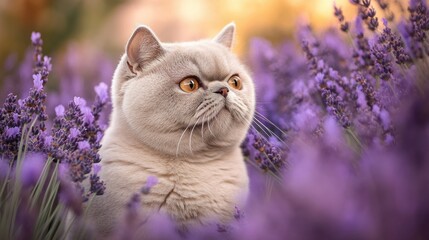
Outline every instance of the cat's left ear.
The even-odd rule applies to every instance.
[[[230,49],[231,49],[234,40],[235,30],[235,23],[232,22],[225,26],[221,31],[214,39],[217,42],[221,44]]]
[[[129,40],[126,47],[127,61],[128,66],[131,72],[136,73],[136,71],[140,71],[148,64],[152,61],[161,56],[164,52],[160,42],[156,36],[153,32],[149,27],[143,25],[137,28],[132,35]]]

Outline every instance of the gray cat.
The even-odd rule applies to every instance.
[[[231,51],[235,30],[235,24],[229,24],[212,40],[177,43],[161,43],[150,29],[144,26],[138,27],[129,40],[124,54],[113,76],[112,91],[113,111],[110,118],[110,124],[105,133],[100,152],[102,159],[102,169],[100,174],[107,187],[105,194],[95,198],[89,211],[102,233],[111,232],[124,207],[132,194],[139,191],[145,184],[148,176],[156,176],[159,181],[151,190],[149,194],[142,197],[142,208],[149,215],[155,212],[165,213],[181,225],[203,224],[213,221],[226,223],[232,219],[235,206],[243,206],[248,194],[248,176],[240,147],[254,114],[255,102],[254,86],[251,78],[245,68]]]

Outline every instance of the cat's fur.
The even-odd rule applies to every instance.
[[[110,232],[123,211],[132,194],[139,192],[144,185],[148,176],[156,176],[160,182],[151,189],[150,194],[142,196],[142,207],[147,213],[160,211],[168,214],[180,224],[206,223],[212,220],[226,222],[233,218],[234,207],[243,204],[248,194],[248,177],[240,147],[253,116],[255,104],[254,87],[251,78],[243,66],[230,50],[235,30],[235,24],[228,24],[215,39],[180,43],[160,43],[155,35],[148,27],[142,26],[137,29],[128,42],[125,54],[122,58],[113,76],[112,93],[113,110],[108,128],[105,133],[100,152],[102,159],[101,178],[107,183],[104,195],[95,197],[89,211],[102,232]],[[187,76],[197,76],[204,86],[193,93],[186,93],[179,88],[179,82]],[[238,74],[244,83],[241,90],[232,89],[226,81],[234,74]],[[216,92],[221,87],[227,87],[229,92],[226,98]]]

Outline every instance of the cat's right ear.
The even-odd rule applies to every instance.
[[[129,68],[132,73],[136,74],[137,71],[141,71],[144,67],[147,64],[163,54],[164,51],[159,40],[158,39],[151,29],[146,26],[139,26],[134,32],[130,38],[126,46],[127,62]]]

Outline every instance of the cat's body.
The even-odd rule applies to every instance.
[[[113,78],[112,87],[113,110],[108,128],[105,133],[100,152],[102,159],[101,178],[106,182],[106,191],[104,195],[95,198],[90,211],[101,231],[107,233],[111,231],[133,193],[137,193],[144,186],[148,176],[158,177],[158,182],[142,200],[142,207],[148,215],[158,211],[166,213],[180,224],[206,223],[212,221],[227,222],[233,218],[234,207],[243,204],[248,194],[248,177],[240,146],[253,116],[255,101],[252,80],[237,59],[230,51],[235,25],[228,25],[215,39],[189,43],[161,44],[148,28],[140,26],[129,40],[125,54],[121,60]]]

